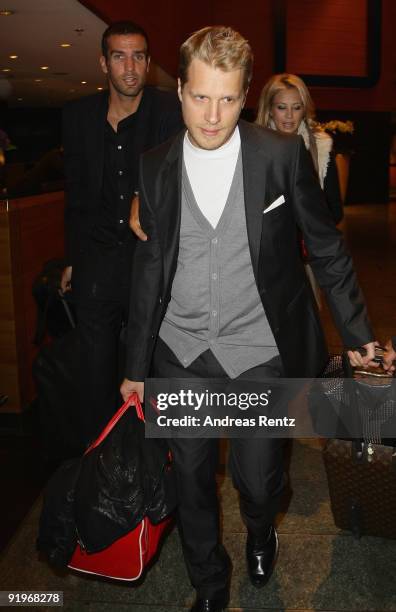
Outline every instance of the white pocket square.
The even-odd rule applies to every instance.
[[[269,206],[263,210],[263,214],[265,214],[269,212],[283,204],[285,201],[285,199],[283,195],[281,195],[275,200]]]

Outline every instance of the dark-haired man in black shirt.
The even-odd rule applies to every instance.
[[[130,269],[136,239],[128,226],[130,203],[137,186],[139,156],[143,152],[165,141],[183,126],[177,96],[145,86],[150,60],[147,35],[141,27],[127,20],[110,25],[103,35],[100,65],[108,80],[108,90],[67,104],[64,110],[64,144],[66,188],[66,256],[68,265],[63,274],[62,281],[63,292],[72,287],[76,305],[80,343],[81,375],[79,401],[81,405],[82,438],[84,445],[94,438],[114,412],[118,401],[118,340],[121,327],[128,311]]]

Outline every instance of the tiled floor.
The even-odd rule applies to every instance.
[[[46,481],[51,470],[47,464],[42,454],[39,442],[36,436],[28,435],[22,433],[8,432],[3,431],[0,435],[0,487],[1,493],[0,514],[0,551],[4,548],[23,519],[40,492]]]
[[[358,541],[346,532],[340,532],[334,525],[331,513],[326,479],[321,457],[321,444],[315,440],[297,440],[293,442],[290,466],[292,496],[285,499],[283,510],[278,517],[280,552],[275,572],[265,589],[257,591],[248,582],[244,562],[245,531],[238,512],[237,497],[226,472],[219,475],[224,541],[233,561],[233,573],[230,610],[281,612],[375,612],[396,611],[396,541],[365,537]],[[140,584],[118,584],[85,578],[69,573],[56,573],[37,557],[35,542],[40,504],[40,499],[31,508],[0,559],[0,589],[64,590],[64,610],[95,612],[105,611],[160,612],[185,612],[193,597],[182,559],[178,535],[174,530],[165,542],[158,561]],[[396,331],[395,305],[396,301],[396,205],[388,206],[356,206],[348,208],[344,228],[379,339],[383,341]],[[2,458],[9,463],[9,479],[20,480],[20,490],[28,493],[18,497],[14,486],[14,498],[3,495],[2,521],[13,524],[14,506],[26,508],[32,503],[35,491],[39,494],[40,478],[32,478],[37,455],[34,447],[25,451],[25,462],[20,460],[21,446],[14,451],[11,444],[6,448],[0,443]],[[331,350],[339,351],[340,341],[331,323],[328,311],[324,308],[323,317]],[[2,480],[2,492],[7,481]]]

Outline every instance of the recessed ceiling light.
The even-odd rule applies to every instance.
[[[23,98],[17,98],[17,101],[23,101]]]
[[[9,68],[4,68],[3,67],[2,72],[9,72],[12,70]]]
[[[5,16],[5,17],[14,15],[15,13],[15,11],[10,9],[0,9],[0,16]]]
[[[103,89],[103,87],[97,87],[98,92],[99,91],[102,91]]]
[[[87,84],[87,81],[83,81],[85,80],[81,81],[81,84]]]
[[[48,70],[49,68],[49,66],[41,66],[40,68],[43,70]]]
[[[9,58],[12,59],[18,59],[18,55],[10,55]]]
[[[64,48],[68,48],[72,46],[70,43],[62,43],[61,42],[60,47]]]
[[[35,79],[34,78],[34,82],[38,82],[36,83],[42,82],[42,79],[37,79],[39,78]]]

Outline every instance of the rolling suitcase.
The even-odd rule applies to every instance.
[[[54,339],[52,343],[41,347],[33,363],[32,371],[37,391],[37,404],[42,448],[48,459],[56,465],[68,458],[81,456],[86,448],[83,432],[83,424],[80,404],[77,399],[79,391],[77,382],[80,378],[80,361],[78,357],[80,349],[80,340],[76,329],[72,329],[62,337]]]
[[[60,286],[63,269],[65,268],[66,264],[65,260],[59,259],[51,259],[44,264],[42,270],[33,283],[32,294],[36,302],[37,308],[37,319],[35,336],[33,341],[35,345],[41,346],[44,340],[51,338],[59,338],[63,336],[71,329],[76,328],[76,316],[73,301],[72,292],[62,293]]]
[[[68,458],[79,456],[84,452],[86,446],[82,430],[81,415],[76,399],[81,365],[76,357],[79,353],[79,339],[76,329],[76,319],[71,291],[63,295],[60,289],[61,276],[66,263],[63,259],[52,259],[44,264],[43,269],[33,283],[32,293],[37,305],[37,320],[35,336],[33,342],[39,349],[34,361],[32,371],[36,386],[37,394],[36,404],[38,413],[42,446],[47,459],[55,465]]]
[[[323,456],[328,482],[332,512],[336,526],[342,529],[349,530],[357,537],[368,535],[396,539],[396,438],[386,438],[386,431],[394,433],[396,412],[395,391],[396,381],[390,377],[382,375],[377,372],[367,373],[356,370],[352,373],[356,381],[347,388],[352,390],[351,404],[361,419],[362,438],[350,439],[329,439],[323,451]],[[345,375],[350,376],[351,370],[347,368]]]

